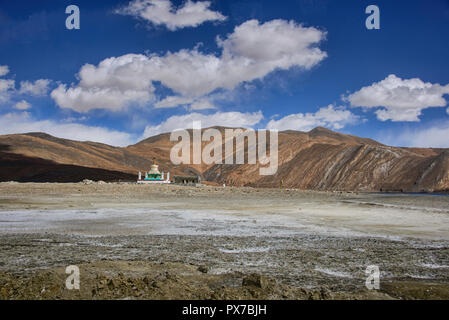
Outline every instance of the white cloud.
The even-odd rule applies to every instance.
[[[193,102],[193,99],[179,96],[169,96],[164,99],[160,101],[155,104],[155,108],[169,108],[176,107],[176,106],[189,104]]]
[[[449,108],[447,108],[446,111],[449,116]]]
[[[187,27],[196,27],[207,21],[223,21],[227,19],[220,13],[209,9],[211,2],[207,1],[199,1],[195,2],[188,0],[183,6],[176,9],[169,0],[133,0],[125,7],[115,11],[116,14],[130,15],[137,18],[140,18],[155,25],[163,25],[172,31]]]
[[[60,122],[66,123],[70,123],[84,121],[88,119],[86,116],[82,116],[80,117],[68,117],[60,120]]]
[[[7,75],[9,72],[9,67],[7,65],[4,65],[0,66],[0,77],[3,76]]]
[[[155,108],[171,108],[176,107],[182,105],[190,105],[189,110],[198,110],[217,109],[210,101],[206,99],[202,99],[196,100],[191,98],[187,98],[180,96],[169,96],[164,99],[160,101],[155,104]]]
[[[377,139],[389,145],[397,146],[410,147],[426,147],[445,148],[449,148],[449,120],[444,123],[425,128],[413,129],[415,130],[409,129],[405,130],[399,134],[396,134],[388,136],[382,136]]]
[[[108,109],[112,111],[118,111],[123,109],[132,103],[136,103],[141,104],[151,100],[152,96],[149,92],[132,90],[121,91],[114,88],[98,88],[84,89],[80,87],[70,88],[67,89],[65,85],[60,85],[59,87],[52,91],[51,96],[60,107],[65,108],[72,109],[80,113],[87,112],[93,109]]]
[[[216,107],[209,101],[205,99],[200,100],[196,101],[190,105],[190,110],[203,110],[212,109],[216,109]]]
[[[32,107],[27,101],[23,100],[15,104],[14,108],[18,110],[27,110],[31,108]]]
[[[51,80],[45,79],[40,79],[35,81],[34,83],[29,81],[24,81],[20,82],[20,89],[18,90],[16,89],[15,80],[9,79],[0,79],[0,102],[4,102],[10,100],[11,97],[23,94],[38,96],[43,96],[47,94],[49,85],[51,82]],[[5,65],[6,66],[0,66],[0,76],[3,76],[9,73],[9,67]]]
[[[152,84],[151,76],[146,73],[144,69],[148,61],[146,56],[133,54],[129,54],[116,58],[111,58],[103,60],[97,67],[90,64],[85,64],[81,69],[78,75],[80,79],[78,86],[67,88],[66,85],[59,85],[59,87],[52,91],[51,96],[60,107],[65,108],[72,109],[79,112],[87,112],[93,109],[106,109],[114,111],[122,110],[132,103],[139,104],[143,104],[152,101],[154,88]]]
[[[101,127],[89,126],[73,123],[60,123],[49,120],[33,120],[27,111],[20,113],[10,113],[0,116],[0,134],[10,134],[32,132],[44,132],[57,137],[68,139],[83,141],[93,141],[118,146],[126,146],[135,143],[135,139],[131,134],[123,132],[111,130]]]
[[[208,115],[197,113],[193,113],[171,117],[159,124],[154,126],[147,126],[141,138],[143,139],[162,133],[170,132],[174,130],[192,128],[193,121],[201,121],[202,128],[205,128],[214,126],[237,127],[251,127],[260,122],[263,118],[262,111],[252,113],[230,112],[218,112]]]
[[[28,81],[21,81],[20,84],[20,90],[17,92],[20,94],[28,94],[36,96],[43,96],[47,94],[48,92],[51,81],[47,79],[40,79],[33,82],[35,83]]]
[[[431,107],[442,107],[446,106],[447,102],[443,96],[445,94],[449,94],[449,84],[445,86],[424,82],[418,78],[408,79],[404,80],[392,74],[385,79],[363,88],[347,97],[343,98],[350,102],[351,106],[356,107],[375,108],[384,107],[376,110],[377,118],[382,121],[390,120],[395,121],[419,121],[422,110]]]
[[[62,84],[50,94],[61,108],[70,108],[80,112],[85,112],[97,108],[112,110],[121,110],[131,103],[146,103],[153,99],[153,81],[158,81],[178,95],[174,97],[169,97],[157,103],[155,107],[174,107],[179,100],[183,105],[188,101],[200,100],[215,90],[220,88],[231,90],[240,84],[264,77],[277,69],[286,70],[296,66],[305,69],[309,69],[328,56],[316,46],[325,38],[325,33],[315,28],[310,27],[306,28],[291,21],[275,20],[261,24],[256,20],[250,20],[237,27],[225,40],[216,39],[222,49],[221,56],[200,53],[197,47],[191,50],[184,49],[174,53],[168,52],[162,56],[155,54],[149,56],[133,54],[105,59],[97,66],[87,64],[82,67],[78,76],[80,80],[79,85],[68,88]]]
[[[13,80],[7,79],[0,79],[0,93],[3,93],[8,91],[14,89],[15,83],[15,81]]]
[[[8,101],[12,93],[14,92],[15,88],[15,82],[14,80],[6,79],[0,79],[0,102],[3,102]]]
[[[316,113],[303,113],[291,114],[278,120],[270,120],[267,126],[268,129],[287,130],[291,130],[308,131],[318,126],[322,126],[337,130],[341,129],[347,125],[356,123],[360,118],[342,107],[335,108],[332,104],[327,107],[320,108]]]
[[[252,77],[259,78],[276,69],[287,69],[293,66],[299,66],[309,70],[328,55],[315,46],[325,38],[326,33],[313,27],[304,27],[293,22],[277,19],[261,24],[256,20],[250,20],[235,28],[234,32],[228,36],[225,40],[218,39],[218,44],[224,49],[223,53],[224,59],[236,59],[235,61],[244,64],[243,61],[237,60],[242,59],[249,64],[248,70],[253,72]]]

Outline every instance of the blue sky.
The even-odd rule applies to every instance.
[[[97,141],[117,145],[127,145],[149,136],[191,125],[192,120],[202,120],[203,126],[220,125],[307,131],[317,126],[324,126],[340,132],[373,138],[387,144],[406,146],[449,147],[449,40],[449,0],[417,1],[333,1],[329,0],[261,1],[242,0],[230,1],[172,1],[166,0],[98,1],[70,0],[13,1],[1,0],[0,9],[0,134],[42,131],[65,138]],[[365,8],[372,3],[380,8],[380,30],[367,30]],[[80,8],[80,30],[67,30],[65,23],[67,6],[73,4]]]

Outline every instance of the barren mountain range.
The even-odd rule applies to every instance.
[[[274,176],[259,176],[259,164],[227,165],[173,165],[170,160],[170,150],[177,142],[171,142],[169,133],[154,136],[127,147],[115,147],[99,143],[74,141],[55,137],[42,133],[33,133],[6,135],[0,136],[0,181],[41,182],[76,182],[85,179],[112,181],[135,181],[138,171],[148,171],[154,157],[162,170],[173,175],[200,175],[204,180],[222,184],[241,186],[294,188],[318,190],[364,191],[385,192],[393,191],[406,192],[449,192],[449,149],[421,148],[403,148],[386,146],[373,140],[334,132],[324,128],[318,127],[308,132],[290,131],[279,132],[279,168]],[[222,133],[226,128],[217,127]]]

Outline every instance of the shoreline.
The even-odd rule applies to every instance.
[[[303,189],[290,187],[286,188],[272,187],[238,186],[227,185],[224,187],[219,183],[208,181],[204,181],[197,186],[173,184],[175,183],[165,184],[166,186],[187,187],[197,187],[226,188],[230,188],[264,190],[283,190],[303,192],[330,193],[364,194],[383,195],[426,195],[445,196],[449,196],[449,190],[424,191],[374,191],[352,190],[325,190]],[[136,182],[132,181],[107,181],[99,180],[100,181],[89,180],[88,183],[82,181],[76,182],[32,182],[10,181],[0,181],[0,185],[5,184],[9,185],[18,184],[30,185],[51,184],[57,185],[59,184],[68,185],[79,184],[83,185],[86,184],[99,184],[122,185],[140,185]],[[149,187],[153,187],[156,185],[145,185]]]

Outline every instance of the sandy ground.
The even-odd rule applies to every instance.
[[[0,183],[0,299],[68,299],[72,298],[95,299],[169,299],[178,298],[201,299],[311,299],[385,299],[390,298],[449,299],[449,196],[396,195],[314,192],[292,190],[208,187],[155,186],[127,184],[34,184]],[[64,286],[66,275],[64,271],[67,265],[79,265],[81,270],[81,291],[68,291]],[[367,291],[365,268],[370,265],[378,265],[381,272],[381,290]]]

